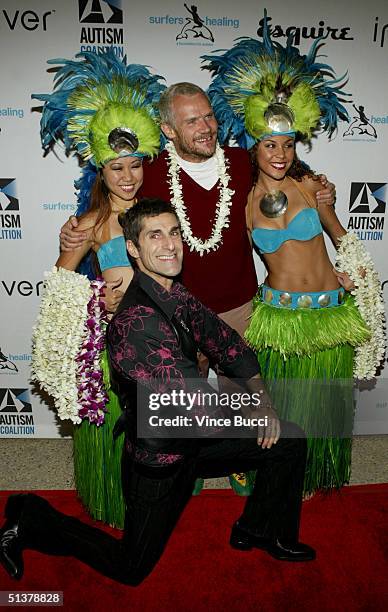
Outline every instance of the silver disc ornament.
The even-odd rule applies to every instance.
[[[275,218],[283,215],[286,211],[288,207],[288,199],[286,195],[283,191],[277,190],[273,190],[273,191],[265,193],[261,200],[260,205],[260,209],[264,216],[268,218]]]
[[[110,132],[108,137],[108,141],[110,148],[120,156],[124,156],[133,154],[137,150],[139,145],[139,141],[137,135],[131,129],[124,127],[117,127]]]

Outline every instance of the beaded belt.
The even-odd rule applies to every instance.
[[[316,309],[328,307],[339,306],[343,304],[345,296],[345,289],[342,287],[333,290],[313,292],[290,292],[274,289],[264,284],[259,287],[259,294],[260,300],[264,303],[280,308],[298,309],[302,308],[307,309]]]

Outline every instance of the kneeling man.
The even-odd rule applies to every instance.
[[[12,495],[8,500],[5,511],[6,521],[0,532],[0,561],[11,576],[19,580],[23,574],[23,550],[29,548],[48,554],[73,556],[105,575],[125,584],[137,585],[150,573],[160,557],[179,517],[189,500],[196,477],[213,477],[257,469],[253,494],[247,498],[243,513],[232,528],[230,545],[241,550],[261,549],[277,559],[287,561],[307,561],[315,558],[314,549],[298,542],[298,535],[306,452],[306,443],[302,432],[292,423],[279,423],[264,390],[260,388],[261,408],[255,415],[266,415],[266,421],[256,419],[261,425],[256,436],[247,438],[220,437],[220,428],[207,428],[205,436],[197,435],[200,422],[220,413],[199,402],[191,405],[190,417],[182,405],[177,406],[175,414],[185,420],[180,424],[197,423],[196,434],[188,437],[138,436],[139,412],[146,409],[139,398],[152,393],[153,400],[174,389],[177,398],[194,387],[215,393],[206,380],[200,378],[197,368],[197,349],[207,355],[212,365],[220,367],[227,376],[245,380],[248,389],[254,389],[261,384],[256,356],[236,333],[175,280],[182,268],[182,240],[178,220],[172,206],[160,200],[144,199],[127,211],[121,219],[129,253],[137,264],[137,271],[108,329],[107,338],[113,380],[122,401],[123,415],[117,424],[116,432],[125,431],[122,483],[126,504],[126,521],[122,539],[117,539],[100,530],[57,511],[45,499],[33,494]]]

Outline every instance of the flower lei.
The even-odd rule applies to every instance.
[[[227,171],[227,165],[223,151],[217,142],[215,153],[219,183],[220,196],[216,208],[216,214],[210,238],[205,241],[193,236],[190,222],[186,214],[186,208],[184,204],[182,192],[182,187],[179,176],[180,168],[177,154],[174,146],[172,142],[168,142],[165,147],[168,153],[168,172],[171,197],[171,202],[175,209],[181,226],[182,234],[183,238],[188,245],[191,251],[196,250],[202,257],[205,252],[213,250],[217,250],[222,242],[222,235],[223,229],[229,227],[229,218],[231,201],[234,191],[228,188],[230,177]]]
[[[78,403],[79,407],[78,414],[81,419],[88,419],[90,423],[94,423],[99,426],[104,423],[108,397],[104,386],[103,373],[101,367],[101,354],[105,346],[105,334],[107,318],[107,313],[104,303],[101,299],[105,285],[105,280],[97,279],[90,282],[90,286],[92,290],[92,295],[87,305],[87,319],[85,323],[87,333],[76,359],[78,365],[76,374],[78,386]]]
[[[355,302],[363,319],[371,331],[371,337],[369,341],[357,347],[355,353],[354,377],[369,379],[375,377],[376,371],[384,356],[386,343],[384,328],[385,317],[384,312],[384,304],[382,296],[380,281],[372,259],[362,243],[354,233],[348,233],[340,238],[336,259],[338,269],[347,272],[357,287],[350,292],[355,298]]]
[[[69,419],[78,425],[84,417],[100,425],[103,421],[107,396],[104,389],[99,358],[104,345],[104,336],[103,327],[106,320],[106,313],[100,298],[104,282],[99,280],[90,283],[86,276],[61,268],[54,267],[51,272],[45,273],[45,288],[36,324],[33,331],[32,346],[31,379],[38,382],[42,388],[52,396],[60,419]]]

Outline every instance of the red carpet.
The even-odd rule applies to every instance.
[[[241,511],[244,501],[228,491],[207,491],[192,499],[178,525],[161,560],[149,578],[138,588],[125,587],[103,577],[74,559],[46,556],[30,551],[25,552],[25,576],[21,582],[13,582],[0,567],[0,590],[61,590],[64,594],[64,609],[71,611],[129,610],[133,612],[193,612],[226,610],[230,612],[315,610],[319,611],[388,611],[388,484],[345,488],[340,494],[317,496],[303,505],[301,540],[315,547],[319,556],[315,562],[303,564],[280,563],[261,551],[243,552],[232,550],[228,543],[230,527]],[[41,493],[58,509],[84,519],[85,515],[73,491],[47,491]],[[1,513],[8,493],[0,493],[0,507]]]

